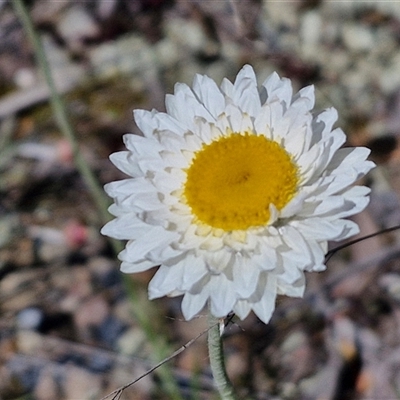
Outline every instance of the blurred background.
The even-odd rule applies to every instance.
[[[196,73],[207,74],[219,84],[224,77],[232,79],[246,62],[254,67],[260,84],[273,71],[291,79],[295,90],[313,83],[316,88],[316,110],[334,106],[339,112],[338,124],[348,134],[348,145],[368,146],[378,167],[362,182],[372,188],[370,207],[355,218],[364,235],[400,224],[400,155],[397,143],[400,130],[400,2],[305,0],[282,1],[242,0],[131,0],[68,1],[34,0],[24,2],[41,37],[58,91],[62,93],[83,156],[101,184],[125,178],[108,160],[109,154],[122,148],[122,135],[130,131],[140,134],[132,119],[133,108],[164,110],[164,95],[172,92],[175,82],[191,83]],[[98,399],[135,378],[160,361],[149,341],[149,332],[136,320],[131,299],[132,289],[122,278],[117,260],[110,244],[98,233],[103,222],[74,161],[71,145],[62,135],[49,104],[50,95],[31,44],[10,1],[0,0],[0,400],[81,400]],[[396,230],[359,243],[337,253],[329,260],[327,272],[309,274],[305,299],[280,298],[272,322],[265,326],[253,314],[244,321],[234,321],[224,330],[227,370],[239,393],[252,399],[386,400],[400,399],[400,236]],[[206,318],[201,315],[189,323],[182,320],[179,298],[146,301],[146,287],[154,271],[131,276],[141,307],[152,322],[151,332],[168,342],[173,352],[206,328]],[[215,399],[204,336],[169,363],[183,399]],[[124,392],[120,399],[169,399],[155,371]]]

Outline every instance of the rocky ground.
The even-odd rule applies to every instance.
[[[146,0],[131,1],[103,0],[95,2],[37,0],[27,2],[36,27],[40,32],[58,89],[63,93],[83,155],[102,184],[123,177],[108,160],[108,154],[121,148],[123,133],[138,132],[132,120],[132,108],[164,109],[164,94],[172,92],[175,81],[190,83],[196,73],[208,74],[219,83],[224,76],[232,79],[243,64],[252,63],[261,81],[274,70],[292,80],[296,89],[308,84],[316,85],[317,108],[336,106],[340,116],[339,124],[348,135],[350,145],[368,145],[378,166],[364,182],[372,188],[371,205],[356,218],[364,235],[400,224],[400,161],[397,143],[400,128],[400,2],[384,2],[301,0],[284,2],[253,0],[232,1]],[[74,164],[70,144],[62,137],[49,105],[48,89],[34,59],[33,49],[10,3],[2,0],[0,6],[0,400],[81,400],[98,399],[135,378],[160,361],[137,320],[129,283],[133,282],[140,299],[140,307],[154,319],[154,332],[168,341],[173,352],[206,328],[204,315],[188,323],[181,319],[179,299],[165,299],[149,303],[143,294],[154,271],[123,280],[110,244],[100,235],[101,219],[84,182]],[[224,330],[228,372],[239,393],[252,399],[389,400],[400,399],[400,237],[397,230],[356,244],[332,256],[326,273],[308,275],[308,288],[304,299],[279,299],[275,315],[267,327],[252,316],[244,321],[234,321]],[[169,363],[184,399],[215,399],[204,336]],[[120,399],[169,399],[161,387],[158,373],[152,373],[124,392]]]

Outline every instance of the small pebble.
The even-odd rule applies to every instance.
[[[58,385],[55,379],[54,372],[50,367],[46,367],[41,370],[37,383],[33,392],[34,396],[35,396],[35,400],[53,400],[61,397],[58,389]]]
[[[38,308],[34,307],[30,307],[23,310],[18,313],[17,318],[17,322],[18,326],[22,329],[30,329],[34,330],[38,329],[44,318],[44,314],[43,311]]]
[[[100,325],[96,327],[95,332],[96,330],[96,338],[111,348],[115,348],[119,338],[126,329],[126,324],[122,322],[122,321],[111,315],[107,316]]]
[[[30,68],[19,68],[14,74],[13,79],[16,85],[21,88],[26,89],[32,87],[36,84],[37,80],[36,74],[34,70]]]
[[[68,41],[75,41],[89,38],[93,38],[99,34],[99,28],[96,22],[92,16],[86,11],[85,7],[77,3],[72,7],[71,7],[64,13],[62,18],[58,24],[58,29],[61,35]]]
[[[65,376],[64,376],[62,388],[65,394],[65,399],[70,400],[75,400],[98,399],[102,397],[101,392],[102,384],[100,375],[92,373],[83,368],[80,368],[72,365],[68,365]]]
[[[98,330],[105,320],[107,320],[110,312],[110,308],[106,301],[105,301],[103,297],[98,295],[90,298],[86,301],[81,303],[78,307],[74,315],[75,324],[77,328],[79,333],[84,337],[90,336],[89,332],[90,332],[95,326]]]
[[[400,301],[400,277],[398,274],[392,273],[386,273],[379,278],[379,284],[388,292],[391,297],[397,301]]]
[[[367,27],[363,26],[359,24],[345,24],[342,29],[342,36],[344,43],[350,50],[357,51],[367,51],[372,49],[376,45],[372,31]]]
[[[103,354],[99,352],[93,352],[89,357],[87,361],[87,366],[92,372],[96,373],[100,373],[107,372],[112,368],[114,363],[110,356]]]
[[[141,329],[132,327],[121,334],[117,341],[117,348],[120,353],[130,356],[135,355],[139,352],[145,347],[146,343],[146,338],[144,333]]]
[[[32,392],[36,385],[41,371],[42,365],[38,364],[27,363],[24,357],[13,357],[7,365],[8,369],[9,368],[14,380],[17,381],[19,386],[26,392]]]

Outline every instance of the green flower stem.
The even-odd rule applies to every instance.
[[[50,91],[50,102],[58,125],[61,132],[71,145],[75,164],[80,174],[83,178],[87,186],[100,215],[102,223],[106,223],[110,218],[108,211],[109,201],[97,179],[80,152],[78,142],[68,116],[64,102],[57,90],[41,41],[39,36],[36,31],[28,11],[22,0],[13,0],[12,4],[23,25],[25,30],[33,45],[36,58],[39,66],[42,71]],[[146,307],[143,307],[143,290],[137,287],[129,277],[124,276],[124,283],[133,306],[133,311],[137,321],[146,334],[147,338],[151,344],[154,355],[157,359],[163,359],[172,353],[163,335],[160,335],[154,327],[153,321],[150,320],[146,311]],[[177,382],[174,378],[170,368],[164,364],[158,371],[163,387],[171,400],[180,400],[182,399]],[[122,250],[122,245],[120,241],[110,240],[112,246],[116,254]]]
[[[208,324],[209,328],[208,335],[208,346],[211,369],[213,374],[214,380],[222,400],[238,400],[235,394],[226,372],[223,350],[222,340],[220,332],[220,325],[219,320],[212,315],[209,309],[208,318]]]

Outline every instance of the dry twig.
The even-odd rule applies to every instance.
[[[164,364],[171,360],[177,356],[185,350],[195,342],[202,336],[208,332],[213,326],[211,326],[204,330],[195,337],[183,345],[169,356],[148,370],[143,374],[137,378],[125,385],[115,390],[104,397],[100,400],[105,400],[110,398],[113,396],[111,400],[119,400],[121,395],[123,391],[136,383],[153,372]],[[226,322],[229,323],[231,318]]]

